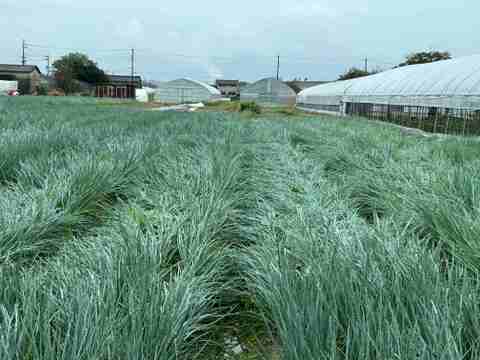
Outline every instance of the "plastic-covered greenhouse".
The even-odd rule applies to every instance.
[[[450,133],[471,134],[480,134],[480,55],[466,57],[427,64],[415,65],[397,68],[367,77],[352,80],[329,83],[304,90],[297,96],[297,107],[315,110],[335,112],[343,115],[359,115],[412,127],[417,127],[427,131]]]
[[[272,104],[279,104],[294,105],[296,101],[296,92],[287,85],[281,81],[273,78],[266,78],[241,88],[241,92],[240,97],[242,101],[254,101],[258,103],[267,105]]]
[[[167,103],[184,103],[205,102],[217,100],[221,98],[221,93],[215,88],[202,82],[190,79],[179,79],[168,82],[161,83],[157,89],[156,89],[154,97],[155,101],[159,101]]]

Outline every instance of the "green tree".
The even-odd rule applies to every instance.
[[[55,61],[53,65],[56,71],[55,74],[58,85],[68,94],[78,91],[80,87],[77,81],[82,81],[92,85],[106,81],[107,77],[103,70],[99,68],[95,62],[89,59],[87,55],[79,53],[70,53]]]
[[[443,52],[441,51],[426,51],[414,53],[407,55],[406,60],[398,65],[398,67],[401,67],[409,65],[420,64],[430,63],[438,61],[447,60],[452,58],[451,55],[448,51]]]
[[[340,76],[338,80],[345,80],[357,78],[367,76],[372,74],[367,71],[363,70],[353,67],[354,68],[350,68],[347,72]]]

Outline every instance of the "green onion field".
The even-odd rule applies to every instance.
[[[174,113],[98,105],[96,101],[82,98],[0,97],[0,360],[115,360],[238,359],[331,360],[414,360],[480,359],[480,143],[476,138],[407,136],[388,124],[378,124],[357,118],[271,114],[260,115],[219,112]]]

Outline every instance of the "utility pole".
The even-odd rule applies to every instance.
[[[22,40],[22,65],[26,65],[26,56],[25,51],[27,47],[25,40]]]
[[[135,98],[135,87],[134,83],[135,69],[135,50],[133,47],[131,50],[131,83],[133,95],[133,98]]]
[[[279,80],[279,76],[280,62],[280,55],[278,55],[277,58],[277,72],[276,79]]]
[[[365,72],[368,73],[368,58],[365,58]]]
[[[47,63],[46,66],[46,71],[48,77],[50,74],[50,56],[48,55],[43,59],[45,59]]]

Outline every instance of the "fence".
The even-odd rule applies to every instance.
[[[345,111],[347,115],[356,115],[372,119],[396,124],[407,127],[420,129],[427,132],[438,133],[461,135],[480,135],[480,110],[420,106],[398,105],[367,103],[355,103],[347,102],[345,105]]]

